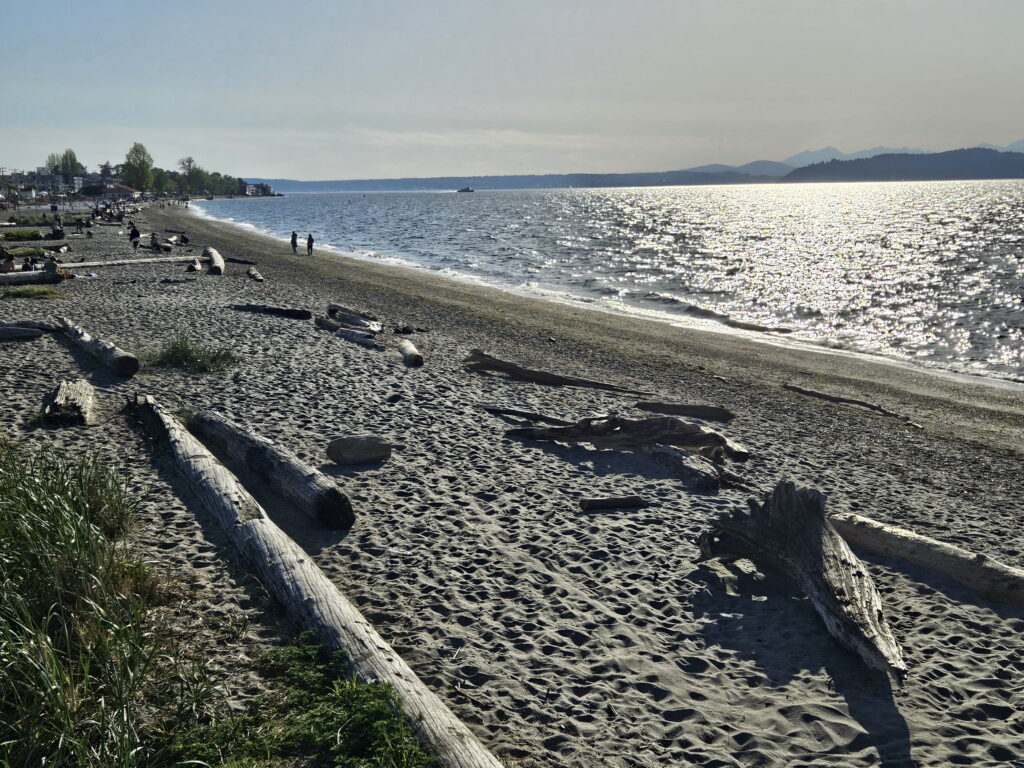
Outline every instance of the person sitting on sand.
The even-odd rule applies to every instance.
[[[30,256],[26,256],[23,261],[21,268],[21,271],[26,272],[33,271],[35,267],[32,260]]]
[[[43,269],[44,272],[52,273],[56,273],[59,269],[57,260],[56,260],[55,256],[51,255],[44,264]]]
[[[141,241],[141,234],[137,228],[133,223],[129,236],[129,238],[133,248],[133,252],[137,252]]]
[[[6,273],[15,271],[16,267],[15,260],[13,255],[7,254],[0,266],[0,273]]]
[[[311,233],[309,233],[307,239],[307,255],[311,256],[313,251],[314,239]]]

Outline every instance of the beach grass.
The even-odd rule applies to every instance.
[[[51,286],[21,286],[4,290],[0,297],[6,299],[20,298],[52,300],[68,299],[67,295],[59,292]]]
[[[227,348],[199,343],[192,340],[182,331],[175,333],[158,349],[143,356],[145,364],[151,366],[161,366],[178,367],[194,373],[207,373],[224,371],[237,364],[240,358]]]
[[[18,241],[33,240],[38,240],[42,239],[42,232],[38,230],[2,230],[0,234],[4,240]]]
[[[40,247],[30,246],[20,246],[12,248],[6,250],[6,253],[16,258],[42,258],[48,255],[49,252]]]

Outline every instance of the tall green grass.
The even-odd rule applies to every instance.
[[[43,236],[41,231],[37,230],[0,229],[0,238],[11,241],[41,240]]]
[[[238,363],[239,359],[230,349],[194,342],[184,333],[180,331],[173,334],[162,347],[145,355],[146,365],[179,367],[194,373],[203,373],[223,371]]]
[[[27,286],[21,286],[4,290],[0,297],[6,299],[19,298],[42,299],[48,300],[67,299],[67,295],[59,292],[51,286],[37,285],[29,285]]]

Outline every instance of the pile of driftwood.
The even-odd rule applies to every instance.
[[[338,304],[328,304],[326,315],[316,316],[315,321],[317,326],[332,333],[338,337],[370,349],[385,349],[379,338],[383,331],[383,324],[373,315],[356,311]],[[421,367],[424,363],[424,358],[413,342],[404,338],[398,338],[397,348],[405,363],[411,367]]]

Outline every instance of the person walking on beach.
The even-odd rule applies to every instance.
[[[132,223],[132,228],[129,235],[129,238],[133,248],[133,252],[137,252],[141,241],[141,235],[137,227]]]
[[[291,232],[291,246],[293,251],[293,255],[297,255],[297,240],[298,236],[296,231]]]
[[[311,256],[313,251],[314,239],[311,233],[309,233],[307,239],[307,255]]]

